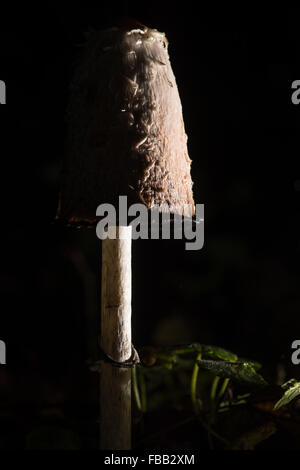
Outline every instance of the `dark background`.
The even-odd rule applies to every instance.
[[[88,372],[85,361],[95,357],[100,310],[100,243],[93,230],[81,231],[58,227],[53,224],[58,198],[60,169],[63,156],[66,127],[64,119],[69,84],[80,45],[89,27],[100,29],[114,25],[118,17],[131,16],[149,26],[165,32],[169,41],[169,54],[181,97],[192,167],[195,202],[205,204],[205,245],[199,252],[185,251],[183,241],[139,241],[133,242],[133,333],[135,346],[186,343],[194,341],[222,346],[239,354],[262,362],[267,376],[276,382],[279,363],[283,364],[286,377],[299,377],[299,367],[291,365],[291,343],[299,337],[300,288],[299,279],[300,166],[298,148],[300,108],[291,103],[291,83],[300,78],[300,47],[299,8],[264,11],[257,9],[195,9],[193,2],[185,2],[180,7],[168,2],[138,4],[112,2],[99,8],[52,6],[19,8],[1,15],[0,48],[0,79],[7,83],[7,104],[0,107],[1,165],[1,262],[0,283],[1,301],[0,338],[7,344],[7,366],[0,366],[0,406],[2,426],[0,448],[23,446],[25,437],[44,417],[59,413],[86,427],[91,436],[95,435],[98,424],[86,425],[97,413],[97,376]]]

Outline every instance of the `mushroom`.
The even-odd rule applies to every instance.
[[[70,225],[81,226],[94,226],[99,220],[96,211],[99,204],[106,203],[118,207],[119,196],[127,196],[129,204],[141,203],[150,211],[155,208],[163,212],[167,210],[174,215],[183,213],[185,207],[190,207],[190,216],[195,214],[190,171],[191,162],[188,153],[180,98],[168,54],[168,44],[165,34],[134,21],[119,27],[89,33],[73,78],[68,113],[68,134],[57,219]],[[134,363],[131,340],[131,226],[122,224],[118,216],[115,227],[108,227],[107,237],[102,241],[102,309],[100,345],[104,355],[100,373],[100,436],[102,449],[129,449],[131,436],[131,367]],[[109,237],[112,228],[115,237]]]

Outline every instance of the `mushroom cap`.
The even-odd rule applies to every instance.
[[[169,210],[171,214],[182,213],[184,205],[190,208],[190,216],[195,213],[190,170],[191,162],[188,153],[180,98],[168,54],[168,44],[165,34],[137,23],[131,25],[94,32],[89,34],[71,84],[70,99],[67,114],[68,130],[59,204],[56,219],[72,224],[97,223],[96,210],[101,203],[108,203],[118,207],[119,195],[128,196],[128,204],[143,203],[149,210],[155,206],[161,211]]]

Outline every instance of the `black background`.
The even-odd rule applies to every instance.
[[[1,264],[0,281],[1,303],[0,336],[7,344],[7,365],[0,369],[1,410],[10,410],[3,446],[23,445],[23,436],[39,418],[43,405],[63,403],[65,407],[78,413],[89,404],[91,416],[97,408],[97,379],[86,370],[85,359],[95,356],[100,309],[100,243],[93,230],[79,231],[57,227],[53,224],[58,198],[60,169],[64,151],[65,125],[64,116],[68,98],[68,89],[79,47],[84,41],[84,32],[91,27],[98,29],[112,26],[119,16],[134,17],[148,26],[165,32],[169,41],[169,54],[181,97],[192,167],[195,202],[205,204],[205,245],[199,252],[185,251],[183,241],[138,241],[133,243],[133,334],[136,347],[148,344],[174,344],[194,341],[222,346],[263,363],[266,375],[276,381],[278,363],[283,361],[287,376],[299,377],[299,367],[291,365],[291,343],[299,337],[300,290],[299,283],[300,162],[298,148],[300,108],[291,103],[291,83],[300,78],[300,47],[299,8],[263,11],[259,8],[205,9],[188,2],[178,5],[166,2],[138,4],[112,2],[96,8],[70,6],[28,7],[1,14],[0,47],[0,79],[5,81],[7,89],[7,105],[0,107],[1,165]]]

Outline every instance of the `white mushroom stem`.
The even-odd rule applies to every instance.
[[[115,230],[116,235],[115,239],[108,238],[102,241],[102,295],[101,332],[100,345],[103,352],[114,361],[120,363],[130,359],[132,353],[131,330],[131,236],[132,230],[131,226],[109,227],[110,232]],[[103,361],[101,366],[100,379],[100,449],[122,450],[131,448],[131,368],[117,367],[111,363]]]

